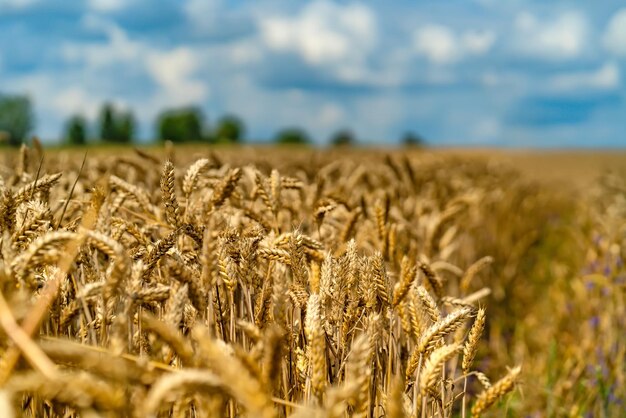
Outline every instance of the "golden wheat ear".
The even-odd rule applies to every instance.
[[[165,217],[167,221],[172,227],[177,228],[181,225],[180,210],[175,190],[175,176],[174,167],[171,161],[168,160],[164,165],[160,182],[162,199],[165,207]]]
[[[521,372],[521,367],[517,366],[510,371],[507,375],[482,392],[478,397],[472,408],[472,417],[478,417],[497,401],[514,389]]]

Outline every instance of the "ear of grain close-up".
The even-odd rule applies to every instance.
[[[44,150],[25,146],[2,153],[0,165],[0,417],[389,417],[568,416],[621,417],[626,407],[626,267],[626,182],[623,176],[607,174],[566,190],[556,181],[534,178],[520,161],[505,163],[481,155],[459,157],[446,152],[346,150],[157,147],[118,153],[103,149],[85,156],[76,150]]]

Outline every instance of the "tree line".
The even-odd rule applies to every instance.
[[[243,139],[245,131],[243,122],[235,116],[225,116],[218,120],[215,129],[208,129],[203,113],[198,107],[183,107],[163,111],[156,119],[155,128],[159,139],[169,140],[175,143],[192,142],[221,143],[240,143]],[[64,135],[65,142],[70,145],[85,145],[97,138],[96,141],[107,143],[116,143],[125,144],[134,142],[136,131],[136,123],[132,112],[119,109],[108,102],[101,107],[95,126],[90,126],[86,118],[80,115],[73,115],[67,122]]]
[[[246,141],[246,128],[242,119],[234,115],[225,115],[217,120],[214,127],[209,126],[200,107],[189,106],[164,110],[156,117],[155,130],[158,140],[167,140],[177,143],[185,143],[189,142],[219,144],[238,144]],[[137,124],[132,111],[122,109],[110,103],[105,103],[101,106],[96,123],[92,124],[83,116],[78,114],[70,117],[65,124],[63,135],[63,143],[73,146],[80,146],[96,143],[129,144],[136,140]],[[4,143],[16,146],[24,142],[34,128],[34,118],[30,100],[23,96],[8,96],[0,94],[0,144]],[[279,130],[274,137],[274,142],[278,144],[311,144],[312,140],[304,129],[296,127]],[[350,146],[359,143],[350,129],[341,129],[331,136],[330,144],[336,146]],[[420,146],[425,143],[420,136],[412,132],[407,132],[401,139],[401,143],[406,146]]]

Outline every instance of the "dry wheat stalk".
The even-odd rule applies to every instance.
[[[212,394],[227,393],[227,388],[219,377],[207,370],[201,370],[188,369],[165,375],[154,384],[147,395],[140,410],[143,416],[149,417],[156,416],[160,406],[165,399],[171,402],[176,399],[171,397],[176,394],[175,390],[192,390],[201,391],[206,394]]]
[[[348,400],[348,405],[352,407],[356,413],[366,411],[372,369],[370,364],[372,355],[372,346],[370,338],[367,334],[362,334],[353,341],[346,368],[346,374],[345,381],[354,385],[354,391]]]
[[[118,189],[133,196],[141,206],[143,209],[153,211],[152,209],[153,207],[150,201],[150,198],[148,194],[145,190],[126,181],[116,176],[112,175],[109,180],[110,186],[114,189]]]
[[[441,318],[441,314],[438,308],[436,303],[427,290],[422,286],[417,286],[413,289],[418,300],[420,301],[422,309],[425,311],[429,318],[432,323],[437,323]]]
[[[205,170],[211,166],[210,160],[204,158],[198,160],[191,165],[184,176],[182,189],[186,199],[189,201],[190,196],[196,187],[197,182],[199,177]]]
[[[165,207],[165,213],[167,222],[173,227],[176,228],[181,225],[179,205],[175,193],[175,179],[174,166],[171,161],[167,160],[164,166],[161,179],[161,191],[163,200]]]
[[[223,346],[219,345],[208,337],[205,330],[201,328],[194,328],[193,333],[203,356],[203,362],[214,371],[217,376],[222,380],[224,386],[233,397],[243,404],[251,415],[263,418],[269,418],[273,416],[273,411],[270,399],[266,391],[263,390],[261,383],[252,377],[241,362],[227,353]]]
[[[521,367],[518,366],[514,368],[504,377],[487,389],[482,392],[478,397],[472,408],[472,417],[478,417],[498,400],[514,388],[521,371]]]
[[[313,293],[310,296],[306,307],[307,309],[304,329],[307,337],[307,343],[308,359],[310,374],[311,390],[316,396],[321,397],[327,383],[326,376],[326,345],[324,333],[321,322],[320,303],[318,295]]]
[[[415,278],[416,270],[415,266],[411,262],[409,258],[405,255],[401,262],[400,279],[396,286],[396,288],[394,291],[392,304],[395,308],[403,299],[407,294],[412,285]]]
[[[448,361],[459,352],[459,345],[455,344],[445,345],[434,350],[426,360],[422,369],[419,381],[422,396],[427,396],[429,392],[436,394],[440,389],[435,386],[440,383],[441,371],[447,361]]]
[[[482,270],[488,266],[493,263],[494,259],[490,256],[486,256],[478,260],[471,265],[466,271],[461,280],[460,285],[462,291],[467,291],[474,277]]]
[[[438,322],[430,326],[422,335],[416,348],[409,359],[406,371],[407,378],[413,375],[418,366],[420,360],[431,351],[440,343],[442,338],[456,330],[471,314],[471,310],[467,308],[462,308],[449,314]]]
[[[469,371],[475,356],[478,349],[478,344],[482,334],[485,325],[486,315],[486,310],[481,307],[478,311],[475,319],[463,348],[462,370],[466,375]]]
[[[241,170],[238,168],[232,170],[223,178],[219,184],[215,187],[213,195],[209,203],[209,206],[214,209],[219,207],[230,197],[238,183],[241,177]]]
[[[56,173],[58,174],[49,175],[47,174],[40,178],[28,184],[23,186],[14,193],[12,197],[16,206],[23,202],[28,200],[37,193],[45,192],[49,190],[55,183],[57,183],[62,176],[62,173]]]
[[[93,406],[101,410],[121,410],[126,406],[122,390],[111,385],[84,372],[72,373],[66,372],[55,376],[54,380],[49,380],[35,372],[15,373],[6,384],[5,388],[12,392],[24,392],[33,393],[44,398],[56,400],[83,408],[87,408]]]

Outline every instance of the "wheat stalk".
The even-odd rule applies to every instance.
[[[500,399],[514,388],[522,368],[518,366],[514,368],[504,377],[482,392],[478,397],[472,408],[472,417],[478,417],[498,400]]]

